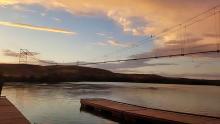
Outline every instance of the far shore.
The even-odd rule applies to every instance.
[[[152,74],[126,74],[114,73],[110,71],[96,68],[85,67],[75,66],[67,66],[63,65],[47,66],[32,65],[20,64],[0,64],[0,79],[5,82],[18,82],[37,83],[41,83],[39,82],[46,83],[51,83],[72,82],[116,82],[137,83],[145,83],[166,84],[175,84],[196,85],[207,85],[220,86],[220,80],[213,80],[193,79],[181,78],[166,77],[158,75]]]

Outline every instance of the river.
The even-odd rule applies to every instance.
[[[137,105],[153,108],[174,111],[219,117],[220,117],[220,87],[216,86],[204,86],[186,85],[164,84],[153,84],[131,83],[100,82],[72,82],[56,84],[46,84],[48,83],[40,84],[16,83],[5,83],[5,86],[3,88],[2,95],[7,97],[32,123],[39,124],[113,124],[118,123],[84,112],[80,111],[80,98],[104,98]]]

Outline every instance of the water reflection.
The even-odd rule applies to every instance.
[[[74,123],[87,124],[112,124],[117,123],[84,112],[80,112],[80,98],[92,98],[96,97],[101,98],[105,98],[118,101],[134,104],[148,107],[169,110],[189,113],[193,113],[220,117],[220,106],[217,104],[220,103],[220,87],[210,86],[195,86],[183,85],[149,84],[115,83],[99,83],[85,82],[81,83],[71,82],[70,83],[56,84],[36,84],[14,83],[6,83],[6,85],[3,89],[3,95],[6,95],[25,115],[32,123],[45,124],[70,124]]]

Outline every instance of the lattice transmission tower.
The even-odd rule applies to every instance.
[[[28,50],[26,49],[20,49],[19,56],[19,64],[27,64],[28,58]]]
[[[30,59],[35,59],[37,61],[35,57],[34,56],[33,52],[28,51],[30,50],[24,49],[20,49],[19,56],[19,64],[30,64],[28,63],[32,60]]]

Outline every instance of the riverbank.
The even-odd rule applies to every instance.
[[[65,82],[82,82],[86,81],[95,82],[124,82],[145,83],[149,83],[170,84],[178,84],[199,85],[211,85],[220,86],[220,81],[218,80],[203,80],[193,79],[179,78],[165,77],[157,75],[151,74],[126,74],[114,73],[110,71],[101,69],[87,67],[73,66],[58,65],[50,66],[28,65],[24,64],[0,64],[0,75],[2,75],[2,79],[5,81],[10,82],[29,82],[33,83],[38,82],[48,82],[52,83]]]

